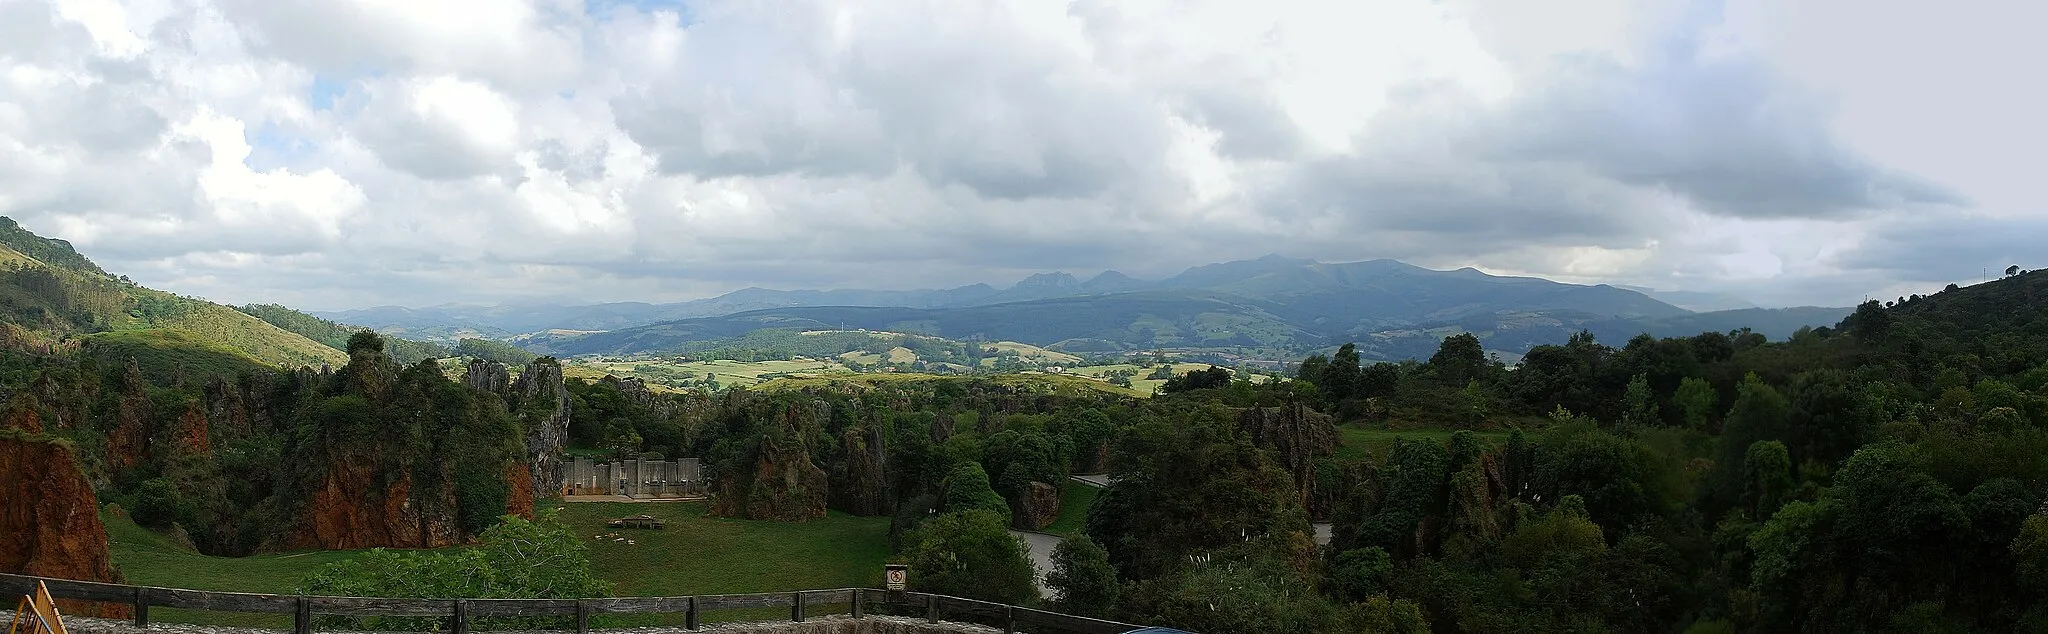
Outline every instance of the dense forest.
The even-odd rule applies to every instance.
[[[1360,364],[1353,348],[1304,360],[1294,381],[1255,385],[1217,369],[1183,376],[1156,399],[1038,394],[967,378],[658,397],[629,381],[572,382],[572,443],[707,458],[719,480],[720,513],[801,521],[825,507],[897,517],[897,547],[919,588],[1006,601],[1032,601],[1028,570],[1004,526],[1032,527],[1034,485],[1069,486],[1065,473],[1107,468],[1112,482],[1088,512],[1086,536],[1061,545],[1051,577],[1059,608],[1209,632],[1340,631],[2040,631],[2048,620],[2048,275],[2029,274],[1986,285],[1864,305],[1835,327],[1802,330],[1784,342],[1741,330],[1605,344],[1586,334],[1536,348],[1515,368],[1491,360],[1471,336],[1450,336],[1427,362]],[[1445,441],[1424,434],[1357,451],[1340,436],[1403,429],[1454,429]],[[1318,548],[1310,522],[1331,522],[1331,544]]]
[[[459,543],[498,522],[505,514],[531,515],[536,480],[527,438],[542,432],[556,412],[559,384],[548,390],[452,380],[432,359],[406,367],[386,355],[383,338],[363,330],[345,342],[350,360],[337,369],[284,371],[259,367],[235,377],[146,371],[133,359],[112,364],[90,355],[9,354],[0,419],[26,432],[67,442],[102,500],[120,503],[142,525],[163,531],[207,554],[233,555],[289,548],[356,548],[372,546],[438,546]],[[527,367],[527,374],[561,376],[551,361]]]
[[[555,492],[565,450],[615,457],[701,457],[712,482],[711,514],[757,520],[808,521],[832,510],[891,519],[890,545],[916,589],[1023,604],[1040,602],[1023,548],[1007,529],[1042,529],[1057,521],[1070,473],[1106,473],[1109,483],[1086,512],[1084,534],[1061,543],[1048,576],[1054,608],[1205,632],[1418,632],[2048,631],[2048,272],[1863,305],[1838,323],[1776,340],[1746,329],[1606,342],[1588,331],[1535,347],[1510,367],[1468,333],[1442,339],[1427,360],[1367,364],[1358,345],[1303,359],[1287,381],[1255,382],[1222,367],[1183,374],[1147,400],[1084,387],[1085,379],[1031,375],[930,376],[898,373],[769,381],[749,389],[658,391],[634,379],[565,380],[555,360],[465,341],[472,363],[449,369],[364,331],[332,348],[333,326],[281,309],[245,307],[247,314],[134,286],[81,263],[62,267],[69,247],[52,242],[0,265],[0,424],[11,438],[59,441],[102,502],[118,502],[139,523],[221,556],[301,548],[415,547],[475,543],[487,554],[496,534],[566,535],[550,526],[512,521]],[[856,337],[769,331],[759,341],[834,350]],[[969,360],[989,351],[907,336],[899,343]],[[370,592],[351,578],[321,578],[310,585]]]

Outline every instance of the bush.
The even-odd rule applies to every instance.
[[[1061,611],[1092,616],[1108,615],[1114,608],[1120,588],[1118,578],[1105,550],[1085,536],[1068,537],[1055,547],[1051,557],[1052,570],[1047,574],[1047,585],[1055,592],[1055,599]]]
[[[483,533],[476,547],[442,551],[399,551],[376,549],[361,557],[324,566],[302,581],[294,592],[309,595],[422,598],[539,598],[564,599],[607,596],[609,588],[592,573],[583,546],[557,519],[553,511],[546,511],[533,521],[506,515],[499,524]],[[448,627],[441,617],[348,617],[324,616],[319,619],[323,629],[432,630]],[[560,617],[472,618],[472,628],[500,627],[569,629],[575,625]]]
[[[1024,544],[1008,532],[1008,519],[983,509],[941,514],[924,522],[920,527],[906,536],[907,547],[904,556],[910,567],[909,584],[912,590],[1013,604],[1024,604],[1037,598],[1034,566],[1027,557]]]

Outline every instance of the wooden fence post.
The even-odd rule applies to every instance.
[[[1004,604],[1005,634],[1016,634],[1017,621],[1014,606]]]
[[[863,603],[864,597],[864,589],[856,588],[852,590],[852,598],[850,610],[851,617],[857,619],[864,618],[864,607]]]
[[[937,596],[927,596],[927,617],[928,623],[934,624],[939,622],[939,600]]]
[[[700,617],[697,599],[694,595],[688,598],[686,614],[686,629],[691,630],[697,630],[699,627],[699,621]]]
[[[575,615],[578,634],[588,634],[589,628],[589,615],[587,602],[579,598],[576,602],[576,611]]]
[[[800,622],[804,621],[805,613],[805,602],[803,593],[800,591],[793,593],[793,602],[791,622]]]
[[[148,625],[148,609],[149,605],[145,596],[145,589],[141,587],[134,588],[133,606],[134,610],[134,625],[137,627],[144,627]]]
[[[311,623],[310,600],[303,596],[296,598],[294,610],[294,634],[311,634]]]
[[[452,634],[468,634],[469,630],[468,626],[467,601],[458,599],[454,601],[453,612]]]

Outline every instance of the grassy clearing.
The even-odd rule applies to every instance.
[[[181,373],[189,379],[202,379],[208,376],[234,377],[266,367],[265,363],[227,344],[186,331],[170,329],[148,329],[104,332],[82,336],[87,354],[116,367],[133,358],[146,378],[165,384]]]
[[[672,596],[877,586],[881,583],[881,567],[888,555],[888,518],[861,518],[834,512],[824,519],[801,524],[709,518],[703,503],[561,503],[562,518],[585,544],[596,575],[612,584],[615,596]],[[124,513],[104,512],[113,559],[131,584],[208,590],[289,594],[302,577],[325,565],[359,556],[366,551],[313,551],[234,558],[201,555],[133,523]],[[153,621],[278,628],[289,626],[289,616],[161,609],[151,610]],[[604,527],[607,519],[636,514],[649,514],[668,521],[664,530],[617,530]],[[621,617],[619,625],[668,624],[680,615]],[[757,615],[737,612],[706,615],[712,620],[744,618]]]
[[[832,511],[825,519],[801,523],[741,520],[707,517],[705,503],[686,503],[590,503],[562,504],[562,517],[587,544],[596,574],[614,584],[613,593],[620,596],[675,596],[695,594],[744,593],[879,585],[887,548],[888,518],[855,517]],[[605,529],[606,519],[639,514],[653,515],[668,522],[663,530]]]
[[[1076,482],[1069,481],[1062,486],[1060,513],[1055,522],[1044,528],[1043,532],[1066,536],[1080,535],[1085,527],[1088,508],[1100,493],[1100,488]]]
[[[110,508],[100,513],[109,535],[109,551],[114,563],[129,584],[204,590],[288,594],[304,575],[325,565],[359,556],[364,550],[310,551],[234,558],[202,555],[134,523],[126,514]],[[154,608],[150,614],[152,621],[247,627],[289,628],[289,615]]]
[[[844,365],[834,360],[767,361],[749,362],[730,360],[719,360],[680,362],[662,359],[641,359],[620,361],[574,361],[565,367],[565,375],[596,379],[607,374],[622,377],[639,377],[653,386],[676,376],[696,380],[712,375],[722,385],[736,385],[749,386],[763,382],[763,375],[801,373],[852,373]]]
[[[1081,358],[1075,355],[1049,350],[1029,344],[1009,341],[1002,341],[983,345],[984,348],[992,348],[1002,351],[1016,352],[1020,357],[1048,363],[1063,364],[1068,364],[1080,362]]]
[[[1418,440],[1428,440],[1441,443],[1447,442],[1457,430],[1435,428],[1394,430],[1384,429],[1371,429],[1355,424],[1339,426],[1340,440],[1337,455],[1344,458],[1371,457],[1375,459],[1383,458],[1397,439]],[[1489,444],[1500,444],[1505,442],[1511,432],[1505,430],[1474,430],[1481,440]]]

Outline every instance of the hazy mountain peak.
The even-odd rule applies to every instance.
[[[1072,275],[1063,271],[1055,272],[1034,274],[1016,283],[1011,289],[1058,289],[1075,288],[1082,284]]]
[[[1149,284],[1115,270],[1104,270],[1081,285],[1082,290],[1095,293],[1108,293],[1139,289]]]

